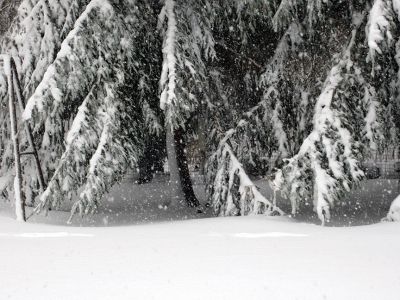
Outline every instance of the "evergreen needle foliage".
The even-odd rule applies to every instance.
[[[331,208],[365,177],[360,165],[372,152],[384,149],[398,141],[399,131],[400,1],[320,0],[165,0],[161,1],[129,0],[23,0],[11,25],[0,41],[1,52],[12,55],[16,60],[27,103],[26,110],[19,113],[24,121],[32,123],[48,185],[46,191],[40,195],[33,163],[24,159],[24,193],[30,203],[39,196],[38,210],[58,207],[62,201],[74,199],[72,214],[94,212],[102,196],[132,168],[150,173],[163,162],[168,151],[172,179],[174,168],[171,157],[175,157],[180,187],[189,206],[198,204],[191,187],[186,146],[196,143],[201,154],[200,165],[204,165],[207,195],[218,215],[234,215],[283,213],[272,200],[264,197],[250,179],[254,176],[268,177],[271,185],[291,202],[293,214],[301,213],[303,205],[312,206],[322,222],[329,221]],[[10,174],[13,162],[8,111],[6,77],[0,76],[0,171],[3,195],[12,193],[12,178]],[[28,143],[22,138],[23,148]]]

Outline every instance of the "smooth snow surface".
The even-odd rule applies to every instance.
[[[241,233],[233,234],[234,237],[243,238],[260,238],[269,237],[273,238],[286,237],[306,237],[309,235],[305,234],[299,234],[283,232],[270,232],[266,233]]]
[[[265,216],[212,218],[210,210],[198,215],[195,210],[182,206],[157,207],[171,195],[166,188],[163,178],[155,178],[152,184],[134,185],[128,181],[115,187],[105,200],[99,213],[82,219],[77,216],[73,221],[73,226],[66,226],[70,207],[65,207],[60,211],[50,211],[48,216],[34,216],[25,223],[15,222],[13,210],[9,203],[0,202],[0,299],[80,300],[159,299],[275,299],[297,299],[301,300],[328,299],[338,300],[349,299],[376,300],[395,299],[400,287],[400,222],[389,222],[366,226],[344,227],[325,227],[297,222],[287,217],[269,217]],[[386,214],[398,188],[397,181],[374,180],[367,183],[362,192],[353,194],[348,201],[360,200],[360,213],[350,217],[351,224],[364,224],[364,213],[378,204],[375,199],[386,199],[378,205],[385,208],[373,215],[369,214],[368,219],[378,221]],[[194,189],[204,203],[203,186],[195,184]],[[262,192],[268,195],[267,186],[258,181]],[[283,205],[282,199],[278,198],[278,205]],[[342,225],[350,223],[343,221]]]
[[[4,233],[0,233],[0,237],[11,237],[32,238],[48,238],[77,237],[91,237],[94,235],[90,234],[75,233],[61,232],[43,232],[39,233],[31,232],[29,233],[22,233],[16,234]]]
[[[0,219],[0,242],[1,246],[0,281],[1,299],[113,299],[305,299],[309,300],[316,299],[393,299],[400,286],[400,238],[400,223],[383,223],[375,225],[346,228],[330,228],[292,222],[284,217],[246,217],[216,218],[132,226],[87,228],[18,223],[2,215]]]

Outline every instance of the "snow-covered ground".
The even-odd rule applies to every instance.
[[[272,217],[214,218],[163,223],[112,227],[70,227],[34,224],[21,224],[2,216],[0,220],[0,283],[1,299],[205,299],[380,299],[397,299],[400,291],[400,223],[384,223],[368,226],[331,228],[292,222],[286,218]]]
[[[51,211],[48,218],[34,215],[26,224],[15,222],[9,204],[0,204],[0,299],[170,299],[364,299],[399,299],[400,288],[400,223],[378,223],[373,225],[349,227],[324,227],[299,222],[286,217],[247,217],[213,218],[210,209],[201,214],[190,208],[182,209],[172,206],[167,209],[157,207],[169,197],[165,185],[158,183],[135,186],[127,182],[115,188],[107,198],[98,214],[85,219],[75,218],[73,225],[67,226],[65,222],[68,218],[68,205],[61,211]],[[372,190],[377,188],[383,184],[375,181]],[[201,186],[194,186],[200,196]],[[381,189],[391,189],[390,184]],[[261,190],[267,189],[260,183]]]

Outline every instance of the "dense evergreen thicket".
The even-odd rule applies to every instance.
[[[30,161],[24,160],[25,194],[31,203],[39,196],[38,209],[50,209],[79,193],[72,212],[89,213],[95,210],[102,195],[118,182],[129,168],[140,168],[144,179],[168,156],[171,176],[171,187],[175,189],[176,201],[185,200],[191,207],[199,204],[191,186],[186,147],[193,142],[198,147],[200,169],[205,172],[207,194],[218,215],[239,215],[281,212],[272,199],[265,199],[251,181],[249,175],[269,176],[274,187],[292,204],[292,213],[296,215],[302,205],[312,205],[322,222],[329,220],[331,207],[365,177],[359,164],[371,154],[399,141],[399,128],[400,0],[325,0],[165,0],[161,1],[129,0],[23,0],[11,26],[1,39],[1,52],[12,55],[16,60],[28,104],[21,118],[33,125],[48,184],[46,191],[39,195],[36,175]],[[0,174],[3,178],[3,196],[12,193],[10,171],[13,166],[6,95],[6,79],[0,76]]]

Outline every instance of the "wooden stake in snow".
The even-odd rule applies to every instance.
[[[17,221],[26,222],[25,205],[25,201],[24,196],[22,192],[21,186],[22,182],[22,171],[21,166],[19,144],[18,131],[16,117],[15,96],[13,86],[13,79],[14,75],[11,71],[11,58],[8,56],[4,56],[2,57],[4,64],[4,69],[7,76],[8,84],[9,104],[9,108],[11,124],[11,135],[13,144],[14,154],[15,168],[16,172],[14,182],[15,205],[15,209]]]
[[[35,161],[38,174],[38,179],[40,188],[40,192],[43,193],[46,187],[43,174],[40,163],[39,157],[34,141],[32,130],[30,124],[26,121],[24,124],[27,137],[32,152],[26,153],[34,156]],[[19,79],[15,63],[11,57],[10,61],[11,73],[12,73],[15,92],[18,100],[19,106],[21,113],[25,110],[25,101]],[[23,156],[23,153],[19,154]]]
[[[15,63],[12,57],[5,55],[0,55],[0,61],[3,65],[4,71],[7,77],[9,100],[9,108],[11,124],[11,135],[13,144],[15,165],[16,173],[14,183],[15,204],[16,212],[16,217],[18,221],[26,222],[25,203],[25,199],[22,190],[22,177],[21,156],[30,154],[34,156],[38,173],[38,179],[40,187],[40,192],[43,193],[46,187],[42,170],[40,164],[38,153],[34,143],[33,133],[29,123],[25,122],[24,124],[29,144],[31,148],[31,152],[20,153],[17,118],[15,95],[17,98],[20,111],[23,112],[25,108],[25,101],[19,79]]]

